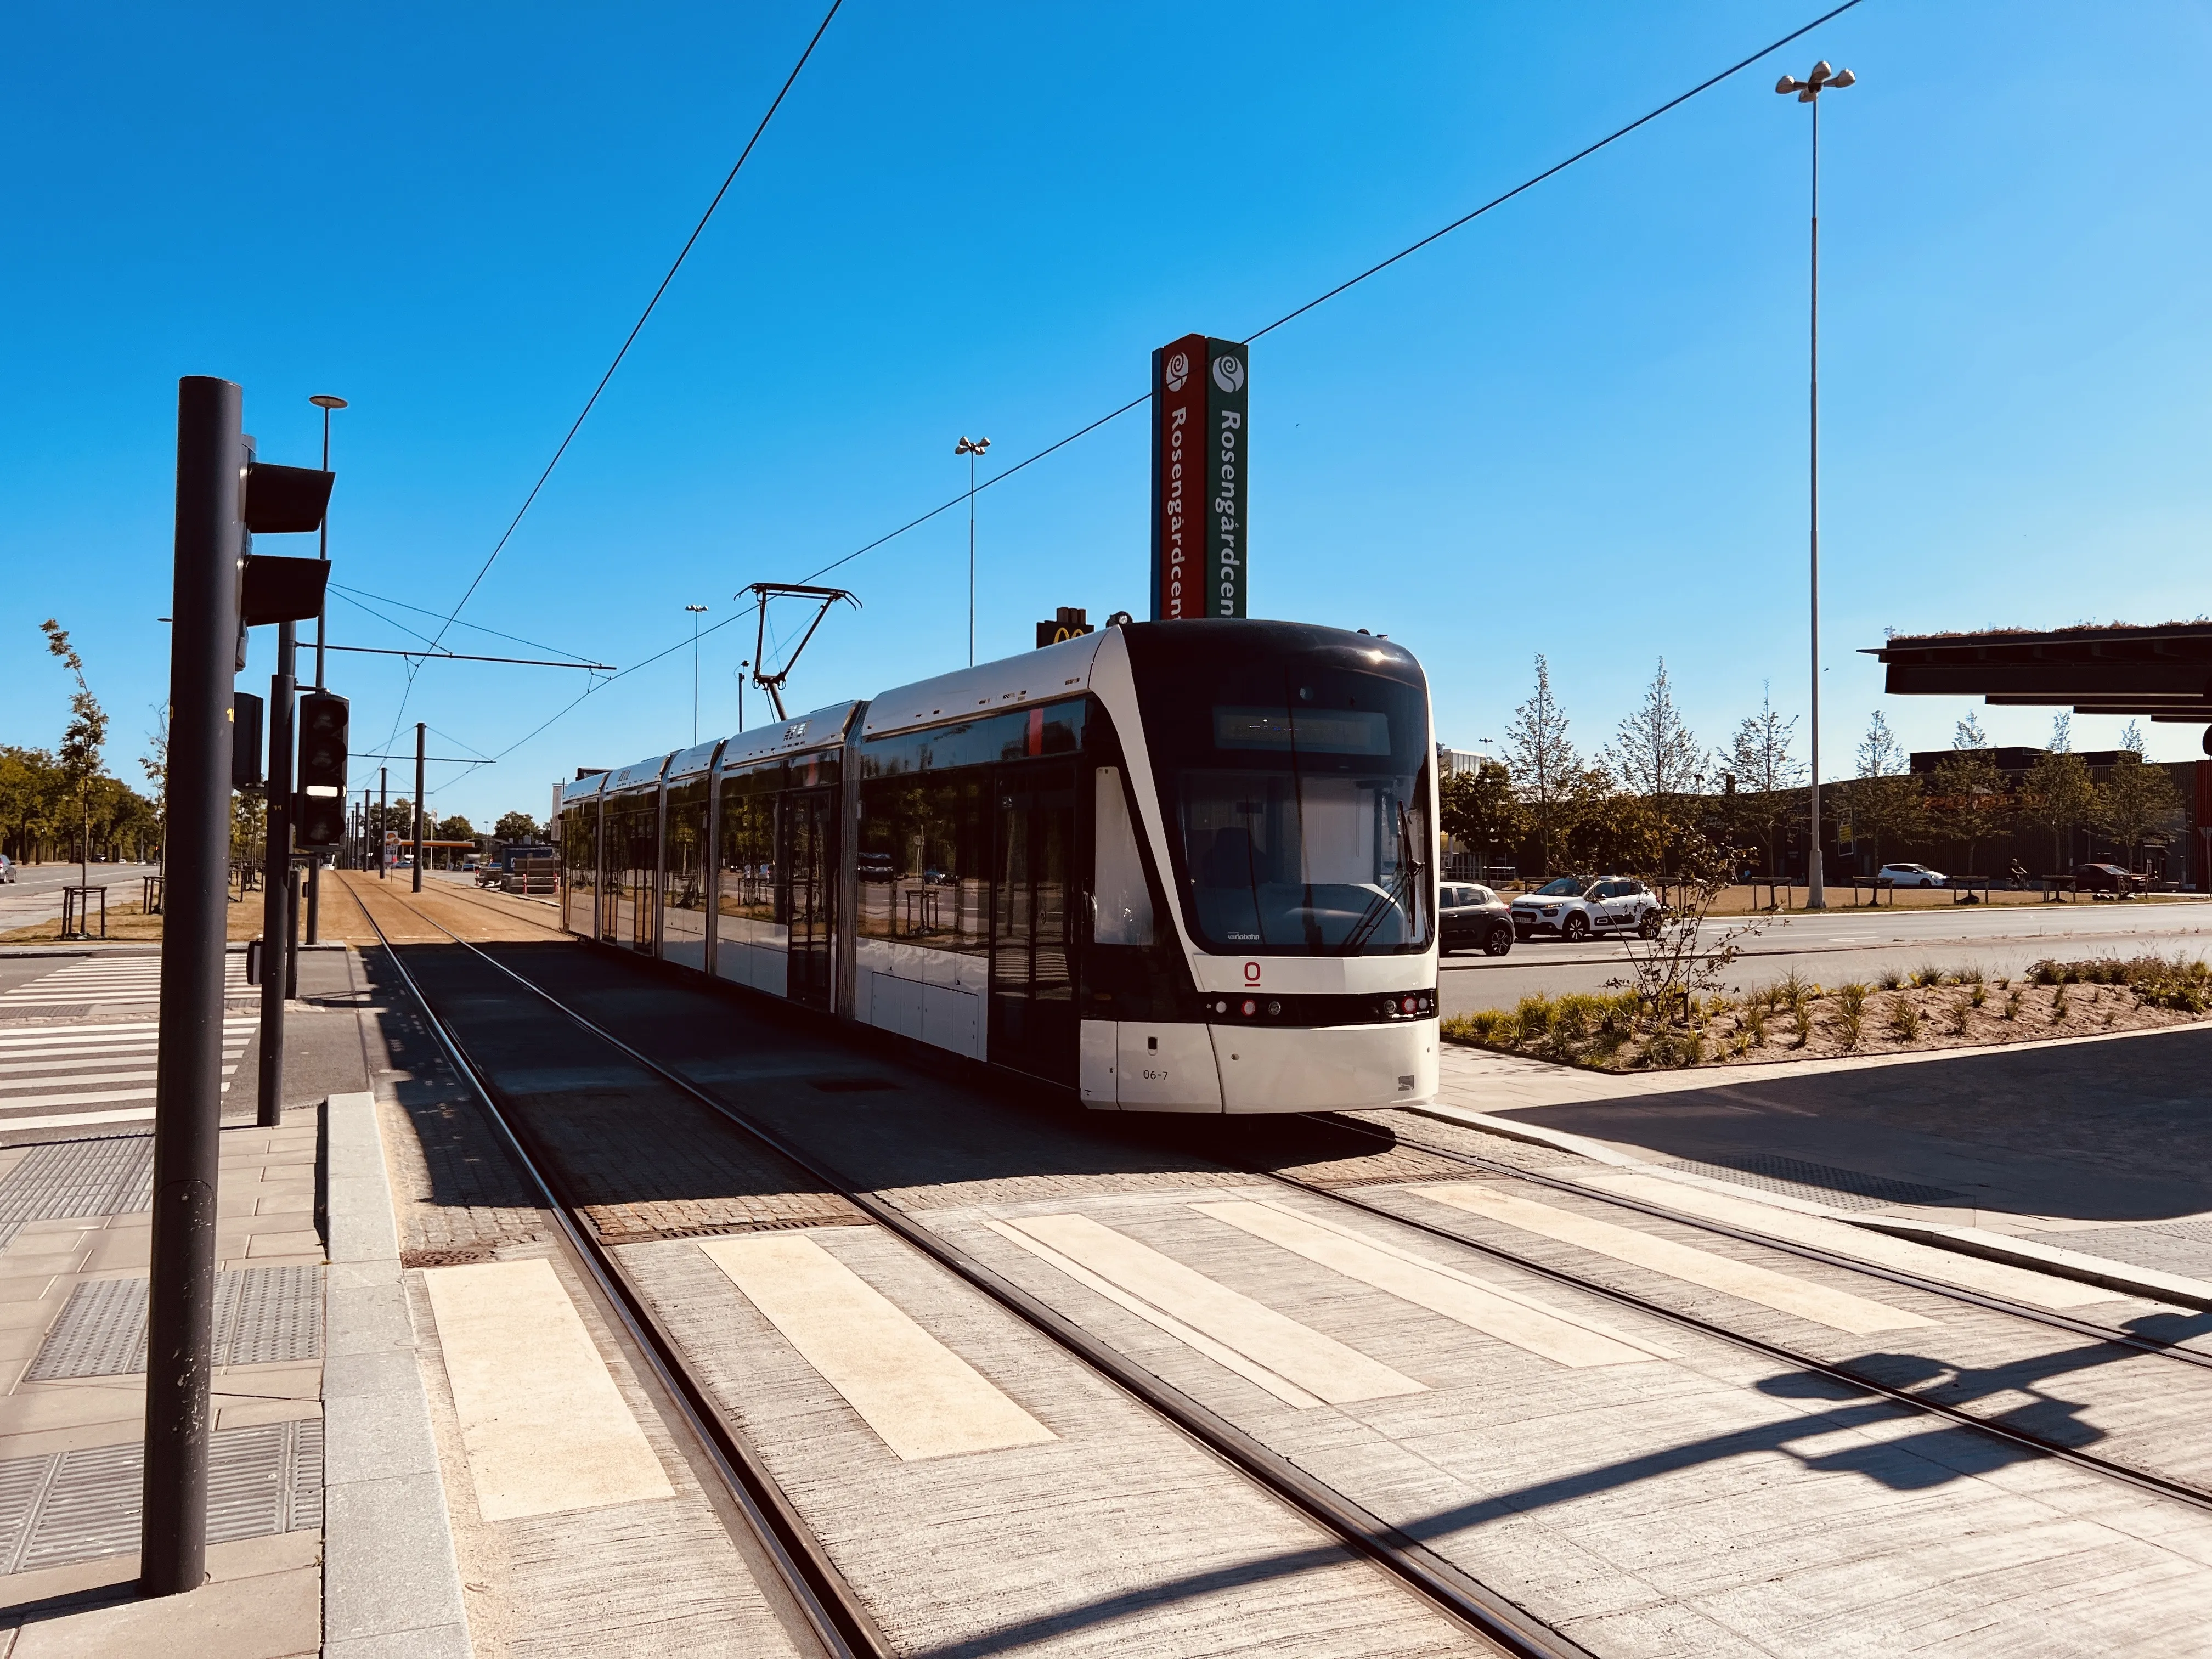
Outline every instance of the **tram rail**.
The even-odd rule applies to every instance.
[[[1800,1241],[1790,1240],[1529,1170],[1378,1127],[1343,1114],[1307,1114],[1308,1120],[1357,1133],[1489,1174],[1506,1177],[1720,1237],[1884,1280],[1920,1292],[2037,1323],[2137,1352],[2212,1370],[2212,1353],[2153,1340],[2120,1328],[1832,1251]]]
[[[447,1062],[480,1104],[556,1224],[571,1261],[594,1284],[674,1409],[672,1427],[686,1436],[721,1482],[726,1495],[769,1560],[828,1659],[884,1659],[894,1651],[872,1616],[806,1528],[788,1498],[738,1429],[714,1403],[711,1393],[623,1266],[556,1189],[556,1179],[489,1073],[475,1060],[456,1030],[437,1010],[365,900],[360,908]],[[476,948],[394,893],[386,896],[471,951]]]
[[[850,1203],[888,1232],[990,1297],[1255,1482],[1514,1659],[1594,1659],[1588,1650],[1545,1625],[1450,1562],[1091,1335],[1079,1325],[821,1160],[675,1070],[625,1042],[531,979],[419,910],[416,915],[501,975],[526,989],[575,1026],[682,1093]],[[645,1332],[657,1364],[683,1381],[683,1398],[704,1433],[733,1432],[693,1382],[683,1357],[664,1336],[620,1267],[561,1207],[564,1232],[593,1265],[594,1278],[613,1285],[627,1324]],[[497,1092],[401,963],[410,992],[479,1097],[493,1102]],[[520,1156],[523,1136],[494,1102],[494,1117]],[[550,1195],[554,1188],[534,1160],[532,1178]]]

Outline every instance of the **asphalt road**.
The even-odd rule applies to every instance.
[[[10,930],[58,916],[62,908],[62,888],[80,882],[80,865],[74,863],[16,866],[16,882],[0,884],[0,931]],[[141,877],[160,872],[157,865],[94,863],[90,866],[90,884],[109,887],[108,902],[112,905],[137,902],[142,896]]]
[[[2184,898],[2044,906],[1960,906],[1934,909],[1786,915],[1764,921],[1737,940],[1743,954],[1725,973],[1729,988],[1741,992],[1780,980],[1793,968],[1820,983],[1872,982],[1885,968],[1978,966],[1988,975],[2016,974],[2039,958],[2212,952],[2212,899]],[[1577,945],[1534,939],[1518,942],[1504,959],[1463,954],[1443,958],[1439,1000],[1444,1015],[1513,1006],[1526,994],[1601,991],[1631,972],[1628,941],[1598,940]],[[1723,917],[1706,923],[1705,940],[1716,943],[1747,919]]]

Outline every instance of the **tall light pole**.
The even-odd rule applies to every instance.
[[[969,663],[971,667],[975,660],[975,465],[977,459],[988,452],[991,441],[987,437],[972,440],[963,434],[956,446],[956,457],[964,455],[969,459]]]
[[[320,854],[313,856],[307,872],[306,942],[311,945],[319,942],[319,885]],[[347,400],[331,394],[316,394],[308,400],[322,410],[322,470],[326,472],[330,470],[330,426],[331,411],[347,407]],[[314,665],[314,682],[317,691],[325,690],[325,600],[318,611]],[[327,563],[327,513],[319,530],[319,556]]]
[[[698,741],[700,690],[699,674],[699,617],[706,613],[708,607],[693,603],[684,607],[694,617],[694,702],[692,741],[695,747]]]
[[[1818,222],[1820,94],[1824,89],[1849,88],[1856,81],[1851,70],[1836,71],[1823,59],[1802,82],[1785,75],[1776,84],[1777,94],[1791,94],[1812,107],[1810,252],[1809,470],[1810,641],[1811,666],[1809,814],[1807,909],[1826,909],[1821,848],[1820,735],[1819,397],[1818,392],[1819,322],[1818,294],[1819,252]]]

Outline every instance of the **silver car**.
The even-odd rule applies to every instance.
[[[3,854],[0,854],[0,883],[13,884],[17,880],[16,866],[11,860]]]
[[[1632,933],[1648,939],[1656,934],[1663,919],[1663,908],[1656,896],[1639,879],[1624,877],[1562,877],[1513,900],[1511,915],[1516,934],[1523,940],[1547,933],[1571,943],[1583,942],[1597,934],[1615,936]]]

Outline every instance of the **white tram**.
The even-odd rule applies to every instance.
[[[1430,1099],[1437,1087],[1436,784],[1426,678],[1411,653],[1384,639],[1320,627],[1237,619],[1127,624],[576,781],[562,792],[559,833],[568,930],[1066,1089],[1096,1109],[1250,1113],[1366,1107]]]

